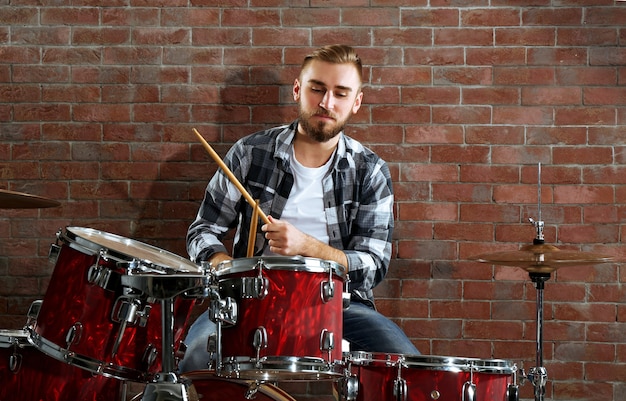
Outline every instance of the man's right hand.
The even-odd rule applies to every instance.
[[[225,253],[221,252],[217,252],[210,257],[209,260],[213,268],[217,270],[220,263],[226,261],[234,259],[229,255]]]

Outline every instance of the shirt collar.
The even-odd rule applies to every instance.
[[[298,121],[297,119],[287,126],[284,126],[277,136],[274,157],[282,161],[284,165],[289,166],[289,149],[293,146],[293,142],[295,138]],[[332,169],[338,169],[340,165],[340,160],[343,160],[346,156],[346,139],[342,130],[339,134],[340,136],[337,149],[335,153],[335,159],[332,164]]]

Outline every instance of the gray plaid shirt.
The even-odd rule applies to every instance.
[[[373,302],[373,288],[382,281],[387,272],[390,260],[393,223],[393,195],[391,178],[387,164],[373,152],[355,140],[342,133],[330,171],[323,179],[323,194],[330,246],[344,251],[348,259],[349,291],[358,299]],[[268,215],[280,218],[294,182],[289,160],[289,148],[294,140],[297,121],[291,124],[270,129],[253,134],[237,141],[228,152],[223,161],[246,189],[253,199],[259,199],[261,209]],[[248,232],[253,210],[221,169],[210,180],[196,219],[189,228],[187,236],[187,248],[191,259],[198,263],[209,258],[215,252],[227,252],[222,240],[230,228],[236,228],[232,255],[236,258],[246,257]],[[260,229],[260,222],[255,245],[255,255],[260,255],[267,243]]]

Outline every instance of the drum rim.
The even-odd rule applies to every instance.
[[[217,375],[216,371],[206,369],[208,370],[194,370],[180,374],[183,379],[187,379],[191,381],[191,386],[196,381],[211,379],[222,382],[226,382],[236,384],[244,387],[257,382],[254,380],[240,380],[223,377]],[[288,393],[279,387],[267,382],[261,382],[257,390],[264,395],[272,398],[278,401],[296,401],[295,398],[291,397]]]
[[[17,346],[21,348],[28,346],[30,346],[29,337],[29,332],[25,329],[0,329],[0,349],[9,348],[13,346]]]
[[[141,261],[150,268],[162,272],[183,272],[202,273],[202,268],[189,260],[179,255],[146,243],[111,233],[91,228],[74,226],[67,226],[63,234],[64,238],[77,244],[82,249],[90,250],[95,254],[99,253],[102,249],[106,249],[110,256],[121,262],[126,262]],[[129,247],[133,246],[144,251],[153,256],[153,260],[142,258],[125,252],[118,247],[117,249],[101,243],[98,243],[97,238],[107,239],[112,242],[116,243],[123,244]],[[158,260],[165,257],[169,261],[176,262],[175,266],[166,265]],[[69,244],[71,248],[73,244]]]
[[[374,363],[385,363],[394,366],[401,360],[403,365],[408,368],[417,367],[423,367],[431,370],[450,371],[471,371],[486,373],[502,373],[509,374],[513,373],[517,370],[517,366],[511,361],[504,359],[483,359],[472,357],[463,357],[428,355],[417,355],[393,353],[383,353],[355,351],[344,354],[344,359],[356,365],[366,365]]]
[[[34,327],[28,327],[27,330],[29,334],[27,338],[29,343],[44,354],[59,361],[67,363],[81,369],[110,378],[140,382],[146,382],[148,379],[148,373],[132,368],[117,365],[103,361],[87,356],[73,352],[54,343],[36,332]]]
[[[224,261],[218,264],[215,274],[218,278],[232,274],[253,271],[261,260],[264,264],[264,270],[286,270],[316,273],[327,273],[329,268],[333,270],[333,273],[345,281],[346,275],[346,270],[344,266],[333,261],[310,257],[294,256],[257,256],[259,257],[241,258]]]

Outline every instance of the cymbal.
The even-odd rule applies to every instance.
[[[550,273],[561,267],[584,265],[591,265],[605,263],[612,261],[613,257],[588,252],[570,251],[561,250],[553,245],[545,244],[534,244],[525,246],[518,251],[502,252],[480,255],[471,259],[481,262],[499,265],[520,267],[530,273]]]
[[[61,205],[58,201],[34,195],[0,189],[0,209],[15,209],[38,208],[42,208],[55,207]]]

